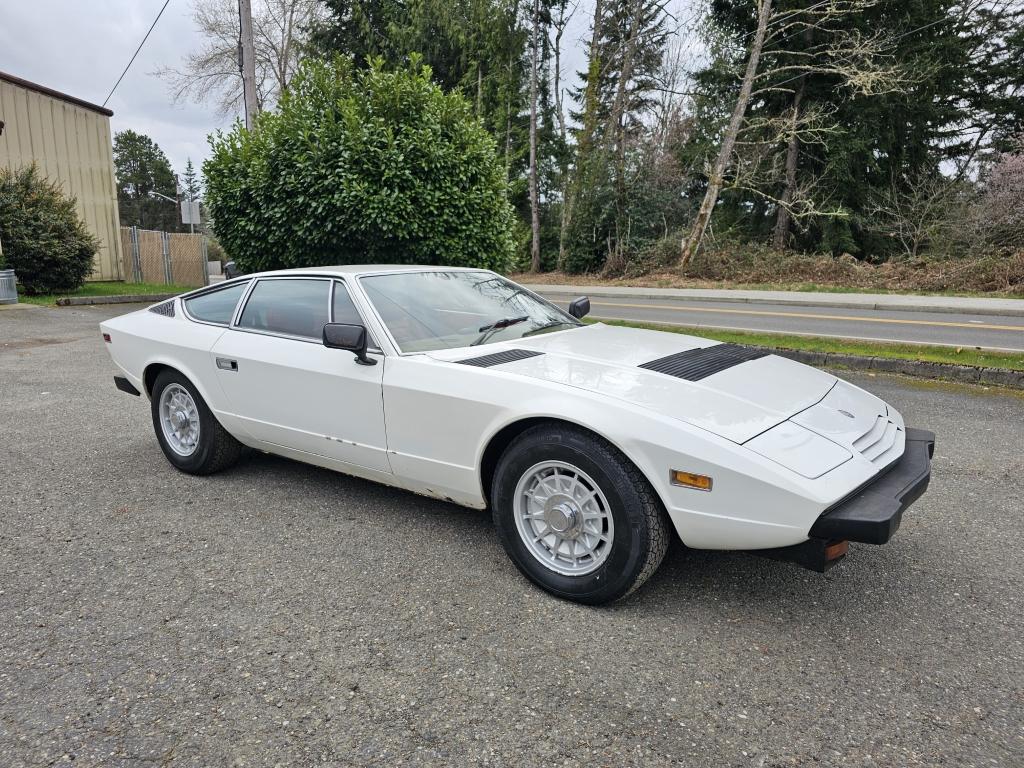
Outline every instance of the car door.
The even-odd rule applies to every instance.
[[[230,406],[252,437],[266,443],[314,454],[375,470],[390,472],[387,456],[382,390],[384,355],[371,343],[370,355],[378,365],[357,365],[353,353],[322,346],[322,328],[329,321],[364,324],[343,282],[323,277],[274,277],[257,279],[232,325],[212,348],[218,378]]]

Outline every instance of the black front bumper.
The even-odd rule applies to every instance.
[[[907,427],[905,453],[882,474],[874,478],[870,482],[824,512],[809,530],[809,537],[830,540],[845,540],[875,544],[883,544],[889,541],[900,525],[903,512],[926,491],[930,480],[931,458],[934,452],[934,432]]]
[[[808,541],[793,546],[769,550],[754,550],[755,554],[795,563],[814,571],[823,572],[840,561],[846,554],[846,542],[850,541],[877,544],[887,543],[899,527],[903,512],[926,491],[930,480],[931,461],[934,451],[934,433],[924,430],[907,428],[904,454],[882,473],[822,513],[810,529]]]

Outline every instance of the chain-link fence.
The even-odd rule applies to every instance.
[[[125,281],[132,282],[158,283],[191,286],[203,286],[209,283],[207,263],[207,237],[201,234],[173,233],[140,229],[136,227],[121,227],[121,234]]]

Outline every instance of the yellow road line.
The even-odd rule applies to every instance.
[[[1024,326],[1014,326],[958,322],[866,317],[808,313],[729,309],[699,307],[605,302],[592,301],[593,306],[665,310],[684,312],[700,312],[716,314],[732,314],[754,316],[783,317],[834,320],[856,322],[869,322],[887,324],[895,324],[1011,331],[1024,332]]]

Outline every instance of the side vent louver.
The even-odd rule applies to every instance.
[[[170,300],[154,306],[149,309],[149,311],[168,317],[175,317],[175,312],[174,299]]]
[[[689,350],[664,357],[643,364],[639,367],[690,381],[697,381],[737,365],[769,355],[769,352],[733,344],[719,344],[714,346]]]
[[[460,360],[452,362],[479,367],[490,367],[506,363],[541,355],[541,352],[518,349],[513,349],[504,351],[467,359]]]

